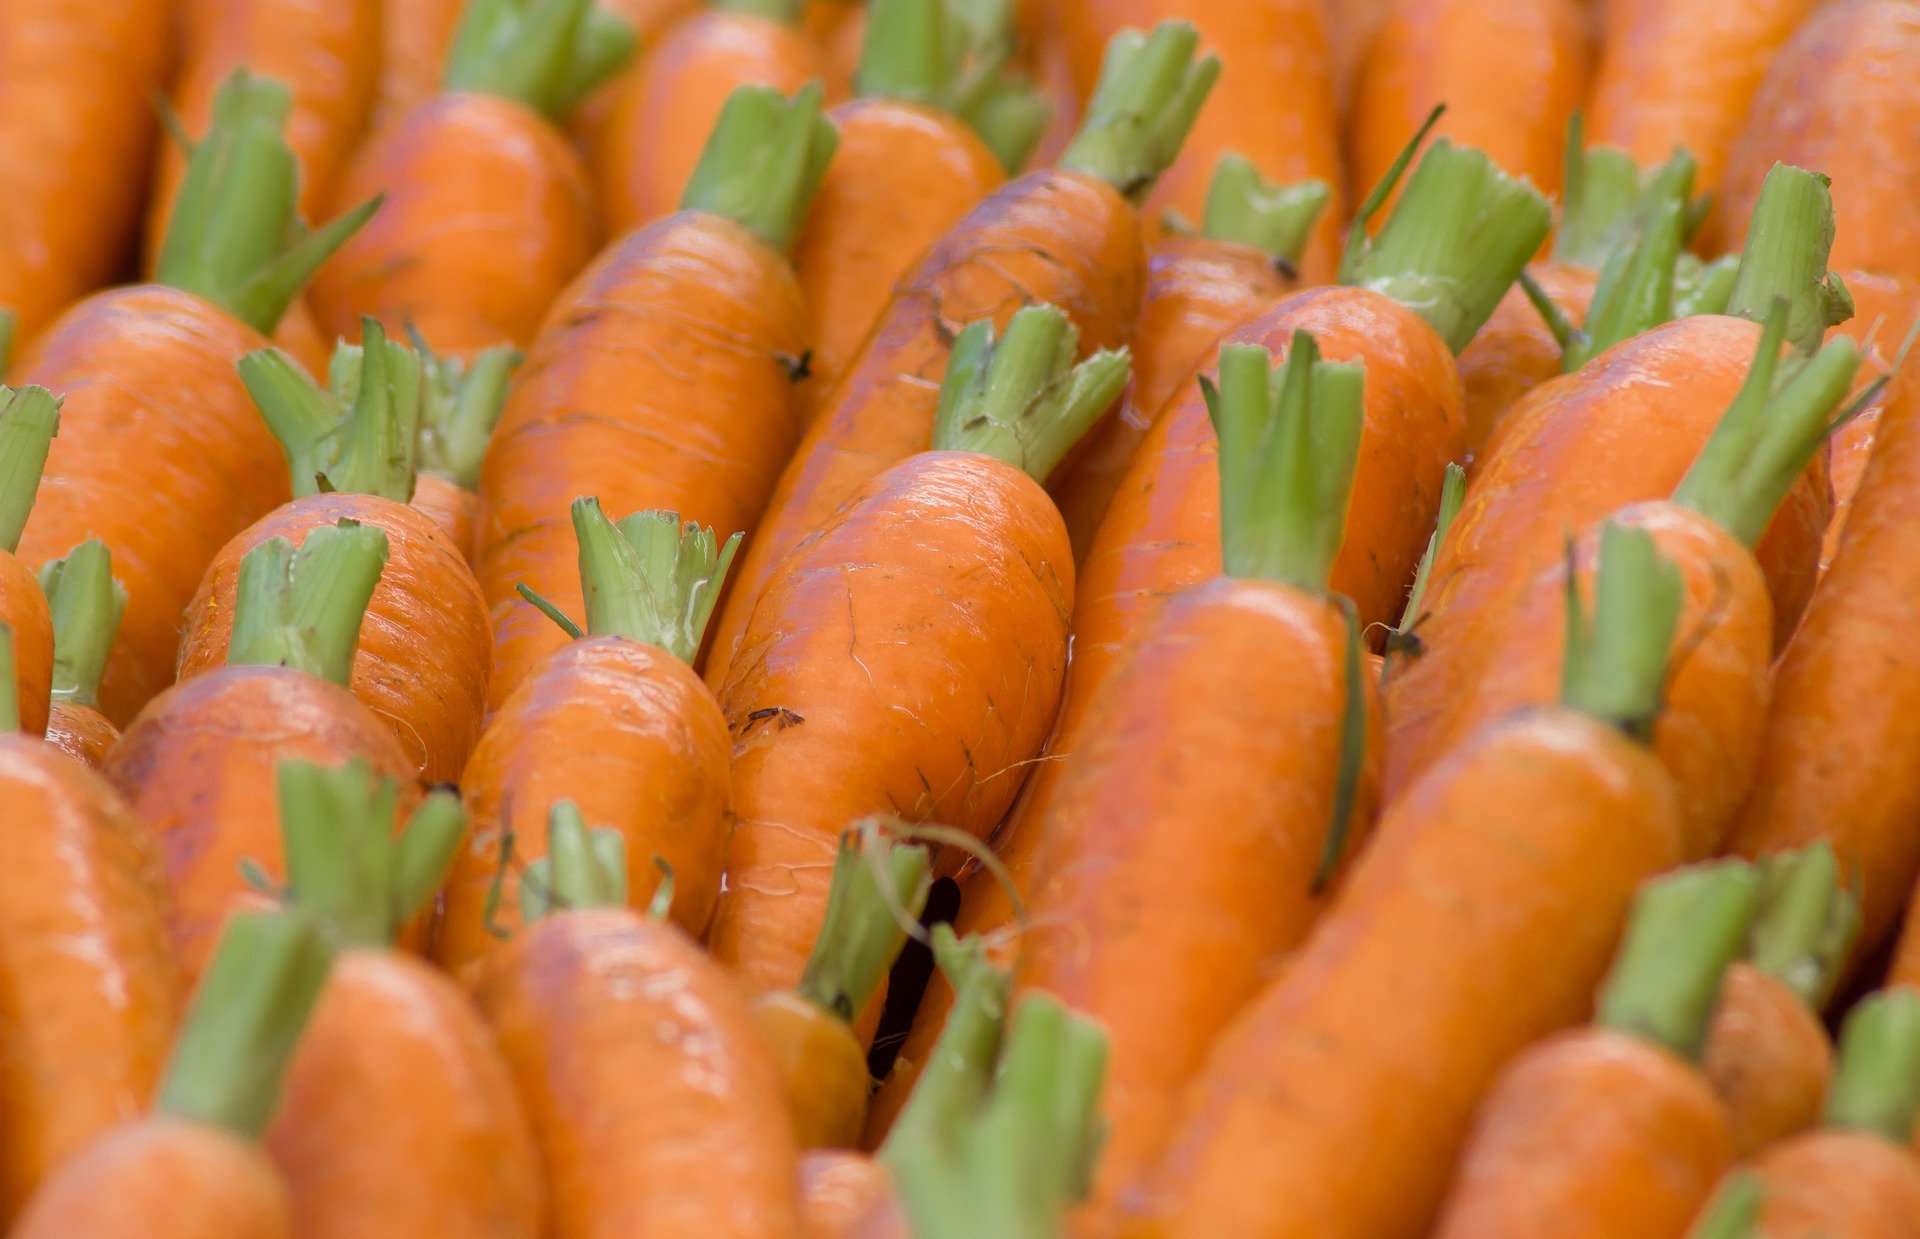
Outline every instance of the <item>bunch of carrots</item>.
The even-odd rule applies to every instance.
[[[23,1239],[718,1236],[778,1239],[1920,1239],[1920,461],[1920,0],[6,0],[0,26],[0,885],[0,1228]]]

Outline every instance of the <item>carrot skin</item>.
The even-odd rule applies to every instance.
[[[1522,288],[1516,286],[1503,297],[1493,314],[1457,360],[1466,395],[1467,449],[1471,463],[1493,454],[1507,413],[1530,391],[1562,373],[1562,349]],[[1529,271],[1547,294],[1576,324],[1585,320],[1598,280],[1598,272],[1569,264],[1549,261],[1534,264]]]
[[[803,1153],[800,1162],[801,1239],[846,1239],[863,1233],[862,1226],[872,1214],[886,1212],[898,1214],[889,1173],[870,1156],[843,1150],[815,1150]]]
[[[404,3],[384,3],[381,7],[381,43],[373,122],[374,129],[382,128],[438,94],[445,69],[446,57],[465,6],[462,0],[408,0]]]
[[[435,474],[423,473],[418,475],[411,505],[429,517],[465,558],[471,555],[475,537],[479,507],[478,496],[450,479]]]
[[[1727,972],[1705,1047],[1703,1070],[1728,1111],[1735,1157],[1744,1159],[1775,1143],[1813,1127],[1819,1120],[1833,1066],[1833,1050],[1824,1028],[1803,1000],[1779,980],[1745,963],[1735,963]]]
[[[1763,1182],[1763,1207],[1754,1231],[1757,1239],[1793,1239],[1813,1235],[1835,1235],[1855,1239],[1910,1239],[1920,1219],[1920,1165],[1912,1152],[1876,1135],[1837,1129],[1821,1129],[1772,1146],[1751,1163]]]
[[[615,106],[630,85],[644,70],[648,55],[664,38],[673,25],[704,8],[703,0],[600,0],[601,6],[626,19],[635,29],[639,54],[630,58],[625,67],[611,79],[601,84],[574,112],[567,127],[572,143],[587,159],[597,146],[602,132],[614,114]]]
[[[773,991],[757,997],[752,1008],[766,1045],[778,1065],[798,1146],[804,1150],[852,1148],[861,1134],[871,1082],[863,1038],[850,1024],[791,991]]]
[[[64,701],[52,702],[45,737],[48,743],[96,769],[102,768],[108,754],[120,738],[120,731],[95,708]]]
[[[0,622],[12,632],[16,705],[20,730],[27,735],[42,735],[48,728],[53,668],[53,627],[48,605],[35,574],[16,556],[0,551]]]

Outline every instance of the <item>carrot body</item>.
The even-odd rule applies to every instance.
[[[18,557],[0,552],[0,623],[12,630],[17,709],[20,729],[30,736],[47,731],[53,667],[53,630],[48,604],[34,573]]]
[[[438,94],[448,52],[465,6],[462,0],[407,0],[403,3],[384,3],[381,8],[381,47],[373,126],[379,129]]]
[[[1920,1165],[1912,1153],[1875,1134],[1823,1128],[1765,1150],[1751,1166],[1763,1180],[1763,1207],[1754,1232],[1758,1239],[1798,1239],[1803,1236],[1832,1235],[1856,1239],[1908,1239],[1920,1231]]]
[[[323,379],[327,376],[333,344],[322,334],[304,297],[299,297],[291,303],[272,335],[273,344],[291,355],[314,378]]]
[[[867,1155],[840,1150],[817,1150],[805,1153],[800,1162],[801,1239],[843,1239],[862,1234],[862,1226],[873,1214],[893,1211],[893,1192],[890,1174],[877,1162]]]
[[[1475,461],[1493,453],[1496,436],[1508,413],[1528,392],[1562,373],[1562,352],[1557,341],[1522,289],[1516,286],[1505,295],[1487,322],[1457,360],[1465,392],[1468,454]],[[1583,267],[1552,261],[1532,265],[1530,272],[1550,298],[1577,324],[1585,318],[1598,282],[1598,272]]]
[[[554,801],[573,800],[590,823],[625,835],[629,891],[642,902],[661,880],[654,856],[671,864],[675,880],[672,919],[693,936],[705,931],[718,891],[730,824],[728,805],[730,743],[724,719],[707,688],[684,663],[659,649],[614,637],[597,637],[568,644],[547,659],[497,710],[474,752],[462,784],[471,830],[445,886],[444,907],[435,942],[435,957],[457,976],[470,979],[477,964],[503,946],[485,927],[487,898],[500,865],[501,832],[513,830],[517,862],[542,855],[543,824]],[[497,918],[502,925],[518,927],[518,876],[523,864],[514,863],[505,872]]]
[[[898,287],[862,353],[821,407],[775,487],[766,514],[734,568],[729,596],[716,624],[706,671],[709,684],[724,684],[754,609],[784,557],[890,465],[928,447],[955,325],[991,316],[1001,327],[1025,304],[1051,303],[1066,312],[1078,329],[1082,355],[1126,342],[1142,293],[1145,263],[1137,212],[1105,182],[1071,172],[1037,172],[1010,183],[978,206],[936,245]]]
[[[115,278],[130,250],[147,186],[133,170],[148,167],[157,126],[152,104],[170,64],[172,6],[159,0],[10,0],[0,31],[0,179],[9,187],[0,208],[0,307],[16,314],[16,342],[31,340],[74,300]]]
[[[143,286],[102,293],[75,306],[45,333],[19,366],[21,379],[65,395],[60,424],[19,554],[34,567],[64,555],[91,535],[106,543],[129,600],[102,686],[100,708],[117,725],[125,725],[153,695],[171,683],[181,619],[204,570],[227,540],[289,498],[289,479],[281,451],[234,370],[240,356],[268,344],[259,334],[205,300],[167,287]]]
[[[1052,721],[1065,666],[1074,572],[1064,527],[1045,491],[1014,467],[969,453],[925,452],[886,470],[784,561],[754,615],[719,697],[734,737],[736,832],[727,857],[727,881],[710,935],[711,949],[754,991],[791,987],[800,975],[824,915],[837,838],[849,822],[878,811],[985,835],[1002,818]],[[946,587],[964,564],[967,589]]]
[[[549,1194],[548,1232],[560,1239],[586,1235],[705,1234],[789,1236],[798,1233],[797,1155],[776,1070],[760,1045],[754,1023],[733,982],[680,932],[617,909],[566,912],[533,925],[485,970],[476,995],[511,1070],[546,1169]]]
[[[0,907],[0,1099],[0,1220],[11,1219],[40,1181],[105,1130],[140,1113],[151,1096],[173,1035],[179,1008],[178,980],[165,935],[165,896],[157,850],[150,834],[97,774],[38,740],[0,737],[0,792],[9,808],[4,817],[7,896]]]
[[[389,726],[346,690],[316,677],[276,667],[228,667],[197,676],[155,699],[129,727],[119,746],[110,755],[104,773],[159,838],[172,897],[168,929],[184,972],[197,977],[229,911],[249,899],[257,899],[241,873],[241,861],[253,861],[274,880],[281,880],[281,844],[275,770],[281,760],[294,757],[332,767],[357,757],[400,784],[403,814],[419,796],[415,764]]]
[[[822,80],[830,97],[844,97],[851,93],[863,48],[867,25],[867,11],[861,0],[819,0],[807,5],[801,16],[801,30],[815,49],[822,72]]]
[[[52,703],[45,735],[48,743],[97,769],[103,765],[107,755],[120,738],[120,730],[95,708],[71,702],[60,701]]]
[[[436,474],[422,473],[417,476],[416,489],[410,505],[427,516],[465,557],[470,555],[476,531],[479,506],[478,496],[451,479]]]
[[[1388,810],[1337,903],[1286,972],[1247,1008],[1194,1083],[1187,1117],[1130,1213],[1128,1234],[1394,1237],[1426,1234],[1480,1097],[1508,1061],[1534,1040],[1586,1018],[1638,884],[1679,859],[1679,827],[1670,785],[1655,757],[1585,715],[1547,708],[1482,731]]]
[[[383,192],[386,201],[368,224],[318,271],[309,294],[319,325],[329,335],[358,339],[360,314],[372,314],[399,340],[411,323],[439,353],[466,354],[504,343],[527,344],[551,305],[591,257],[598,240],[597,216],[583,168],[559,130],[529,107],[491,95],[458,92],[430,99],[373,136],[346,173],[336,200],[351,205]]]
[[[1833,1051],[1824,1028],[1805,1002],[1778,979],[1749,965],[1737,962],[1728,970],[1708,1038],[1703,1069],[1727,1110],[1735,1157],[1743,1158],[1818,1124],[1833,1064]]]
[[[704,7],[703,0],[599,0],[602,7],[623,17],[634,26],[640,55],[633,57],[615,77],[603,83],[575,110],[567,129],[575,145],[582,152],[591,152],[597,144],[601,132],[614,114],[616,105],[634,80],[643,72],[647,54],[660,43],[671,26]]]
[[[1870,366],[1861,376],[1862,382],[1891,371],[1890,360],[1920,314],[1920,280],[1850,270],[1844,279],[1855,306],[1854,318],[1831,329],[1829,335],[1840,334],[1873,346],[1867,355]],[[1823,572],[1838,551],[1852,503],[1870,455],[1885,393],[1828,438],[1827,468],[1833,493],[1833,513],[1823,543],[1821,564]]]
[[[491,636],[484,601],[461,552],[427,512],[370,494],[317,494],[291,501],[238,534],[215,557],[189,607],[177,665],[182,681],[225,666],[234,623],[236,588],[243,556],[270,538],[284,538],[298,548],[312,531],[347,519],[386,530],[390,554],[362,624],[349,688],[372,712],[388,722],[409,757],[414,778],[428,784],[457,782],[482,729]]]
[[[543,1193],[537,1155],[510,1078],[487,1028],[461,991],[440,972],[404,954],[361,950],[339,956],[288,1073],[281,1104],[265,1144],[289,1187],[297,1233],[318,1239],[391,1233],[452,1238],[477,1235],[530,1238],[540,1233]]]
[[[801,1149],[850,1148],[859,1136],[871,1082],[863,1039],[846,1021],[791,991],[775,991],[760,995],[752,1008],[764,1041],[779,1066],[794,1130]]]
[[[482,468],[477,571],[494,619],[495,659],[489,701],[496,709],[544,657],[565,643],[565,635],[514,592],[523,582],[572,615],[580,614],[582,599],[568,505],[580,495],[597,495],[612,513],[660,508],[725,533],[753,528],[797,434],[797,399],[785,364],[805,351],[806,310],[787,259],[737,224],[714,215],[682,213],[635,233],[603,255],[560,301],[519,372]]]

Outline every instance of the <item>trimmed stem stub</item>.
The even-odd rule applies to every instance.
[[[1681,869],[1645,883],[1638,893],[1624,937],[1598,1004],[1596,1023],[1656,1044],[1687,1060],[1699,1062],[1726,969],[1742,954],[1759,899],[1760,877],[1753,865],[1741,860],[1723,860]]]
[[[1632,244],[1623,244],[1605,258],[1585,320],[1571,344],[1563,349],[1563,370],[1571,374],[1593,357],[1672,318],[1676,264],[1682,248],[1686,202],[1682,192],[1648,205],[1644,222]]]
[[[564,123],[575,108],[626,64],[638,46],[637,32],[624,17],[589,0],[469,0],[448,53],[444,84],[447,91],[489,94],[521,103],[556,124]]]
[[[1854,1009],[1842,1030],[1834,1074],[1823,1115],[1827,1126],[1876,1133],[1904,1147],[1910,1143],[1920,1109],[1920,992],[1895,986],[1863,999]]]
[[[249,551],[239,567],[228,665],[282,665],[346,686],[349,680],[362,620],[388,556],[388,540],[384,530],[344,519],[337,524],[313,529],[297,550],[285,538],[271,538]]]
[[[17,733],[20,729],[20,720],[18,710],[18,681],[16,669],[14,631],[10,625],[0,622],[0,734]]]
[[[328,389],[320,389],[290,357],[276,349],[259,350],[242,357],[237,365],[244,385],[287,456],[295,497],[334,492],[376,495],[405,504],[414,493],[422,410],[423,376],[421,358],[408,347],[389,339],[377,320],[363,316],[361,345],[339,344],[332,357]]]
[[[1786,338],[1799,352],[1810,353],[1820,346],[1828,328],[1852,318],[1853,302],[1840,277],[1826,268],[1836,231],[1829,177],[1777,162],[1765,179],[1750,220],[1745,246],[1728,300],[1727,313],[1759,322],[1771,315],[1776,300],[1786,299],[1789,307]]]
[[[887,819],[871,819],[842,834],[836,857],[824,921],[795,992],[841,1021],[850,1022],[866,1006],[906,941],[909,927],[919,919],[932,884],[927,848],[890,839]]]
[[[1200,38],[1193,25],[1169,20],[1158,25],[1150,35],[1127,29],[1116,34],[1107,42],[1101,74],[1078,133],[1059,161],[1060,168],[1104,180],[1138,204],[1179,154],[1222,69],[1218,56],[1211,54],[1196,58]]]
[[[1740,255],[1726,255],[1705,263],[1692,253],[1683,251],[1677,259],[1674,283],[1672,314],[1675,319],[1698,315],[1726,313],[1740,263]]]
[[[711,7],[718,11],[759,16],[787,25],[796,25],[807,4],[807,0],[711,0]]]
[[[101,680],[127,604],[127,590],[112,576],[111,551],[101,540],[91,538],[72,549],[66,557],[48,562],[40,569],[39,582],[49,604],[55,639],[52,699],[89,707],[96,706]]]
[[[1690,194],[1698,165],[1688,151],[1678,148],[1664,164],[1645,173],[1625,151],[1612,147],[1582,148],[1581,118],[1577,114],[1570,125],[1561,214],[1554,240],[1553,257],[1558,262],[1600,271],[1613,254],[1633,246],[1657,209],[1670,201],[1679,204],[1678,229],[1683,241],[1697,219],[1697,204]]]
[[[556,913],[580,909],[625,907],[628,897],[625,837],[613,829],[589,829],[577,806],[570,799],[555,802],[550,808],[547,855],[530,863],[518,883],[522,922],[529,925]]]
[[[1282,186],[1264,179],[1252,161],[1230,151],[1218,160],[1207,198],[1202,231],[1207,238],[1252,246],[1290,265],[1298,261],[1318,219],[1331,199],[1327,184],[1313,179]]]
[[[1860,914],[1858,897],[1844,884],[1837,856],[1829,842],[1821,841],[1797,851],[1776,854],[1760,861],[1761,888],[1759,909],[1750,936],[1749,958],[1754,966],[1792,989],[1815,1013],[1825,1008],[1859,929]]]
[[[576,499],[572,507],[589,636],[611,635],[658,647],[691,664],[696,656],[742,536],[736,532],[719,544],[713,531],[682,520],[676,512],[648,511],[634,514],[616,523],[607,518],[596,497]]]
[[[1649,532],[1607,522],[1601,531],[1593,614],[1586,613],[1570,544],[1566,572],[1566,649],[1563,667],[1562,701],[1565,705],[1611,724],[1642,743],[1648,742],[1663,700],[1665,674],[1683,595],[1683,584],[1677,568],[1659,552]]]
[[[58,431],[61,400],[43,387],[30,385],[18,388],[0,387],[0,549],[11,554],[17,547],[32,509],[52,442]]]
[[[732,219],[781,252],[789,250],[838,145],[838,132],[821,111],[822,89],[817,81],[803,88],[790,99],[769,86],[743,85],[730,94],[680,202],[683,210],[703,212]]]
[[[1010,174],[1022,166],[1044,134],[1052,110],[1034,86],[1007,69],[1013,51],[1012,10],[1006,3],[962,5],[948,0],[874,0],[869,7],[865,38],[854,82],[855,93],[861,97],[895,99],[950,112],[975,129]]]
[[[419,471],[445,477],[469,492],[478,490],[480,469],[493,431],[503,411],[509,382],[525,354],[509,345],[484,350],[465,363],[460,358],[435,356],[416,335],[413,342],[424,372],[416,464]]]
[[[1688,1233],[1688,1239],[1753,1239],[1765,1201],[1765,1179],[1752,1170],[1738,1170],[1727,1176]]]
[[[1441,497],[1434,528],[1424,550],[1399,624],[1387,639],[1387,651],[1416,656],[1421,652],[1417,630],[1422,620],[1422,606],[1437,554],[1463,502],[1466,479],[1465,468],[1456,463],[1449,463],[1444,471]]]

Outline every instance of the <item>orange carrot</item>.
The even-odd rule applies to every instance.
[[[814,47],[827,91],[831,96],[844,97],[854,90],[863,48],[873,21],[866,5],[859,0],[814,0],[804,5],[798,19],[802,33]]]
[[[46,734],[48,742],[97,770],[120,737],[119,730],[97,709],[98,687],[127,602],[126,590],[113,578],[110,553],[103,543],[91,538],[62,558],[45,564],[38,579],[49,606],[54,636],[50,711]]]
[[[802,1154],[800,1168],[801,1239],[845,1239],[857,1235],[867,1235],[882,1226],[904,1228],[905,1220],[897,1215],[898,1205],[887,1170],[870,1156],[841,1149],[818,1149]]]
[[[447,55],[468,0],[407,0],[380,5],[381,26],[378,81],[372,126],[382,128],[439,93]]]
[[[13,672],[4,685],[14,726],[32,736],[46,732],[49,722],[49,693],[54,682],[55,633],[46,595],[29,566],[14,554],[33,507],[42,473],[58,428],[61,400],[42,387],[8,388],[0,385],[0,625],[10,629]]]

